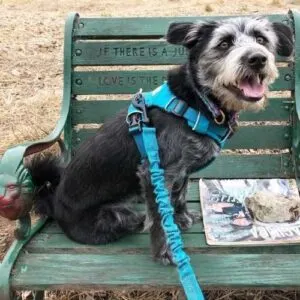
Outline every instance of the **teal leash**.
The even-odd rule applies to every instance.
[[[147,115],[147,108],[155,107],[179,117],[185,119],[186,123],[194,132],[207,135],[217,142],[221,149],[232,133],[232,129],[230,125],[224,125],[225,117],[224,113],[220,114],[206,96],[201,98],[205,98],[204,103],[215,117],[215,121],[210,120],[202,113],[188,106],[187,103],[179,99],[173,95],[166,82],[162,85],[152,92],[143,93],[139,92],[133,99],[131,105],[129,106],[126,121],[129,126],[129,131],[134,138],[142,159],[148,159],[152,186],[153,186],[159,213],[161,217],[161,224],[165,234],[167,242],[172,254],[172,258],[177,267],[178,274],[186,296],[188,300],[203,300],[205,299],[193,269],[190,263],[190,259],[183,249],[184,247],[179,229],[174,220],[174,210],[170,201],[170,196],[165,183],[164,171],[160,166],[159,150],[155,128],[150,126],[150,121]],[[218,123],[219,116],[223,122]]]
[[[184,246],[179,229],[174,220],[174,210],[170,202],[170,196],[165,184],[164,170],[160,168],[160,161],[155,128],[143,126],[142,137],[149,164],[149,169],[151,176],[151,181],[154,188],[154,192],[156,196],[156,201],[161,218],[161,224],[166,236],[168,245],[172,253],[173,260],[177,267],[178,274],[186,296],[188,300],[203,300],[205,299],[200,286],[197,280],[197,278],[190,263],[190,259],[183,249]]]

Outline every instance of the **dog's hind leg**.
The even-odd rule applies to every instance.
[[[59,221],[58,223],[70,238],[78,242],[88,244],[104,244],[115,241],[128,234],[137,232],[143,230],[144,224],[145,216],[136,212],[128,206],[124,204],[117,203],[115,204],[105,204],[101,206],[99,210],[94,208],[83,212],[80,217],[75,219],[71,222]]]

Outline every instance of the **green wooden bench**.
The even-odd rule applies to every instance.
[[[23,165],[23,157],[42,150],[58,142],[67,161],[81,142],[96,131],[95,125],[103,122],[120,109],[127,107],[129,103],[127,94],[134,94],[140,87],[145,91],[152,89],[166,79],[167,65],[181,64],[185,59],[186,53],[182,47],[168,45],[162,38],[170,22],[177,20],[197,20],[205,18],[82,18],[75,14],[70,14],[66,22],[64,48],[64,90],[61,115],[56,128],[48,137],[35,143],[27,143],[8,150],[2,158],[0,173],[0,185],[17,178],[25,185],[29,184],[26,170]],[[179,285],[176,269],[170,266],[166,267],[152,261],[149,249],[149,237],[147,232],[129,236],[113,244],[102,246],[93,246],[78,244],[68,239],[54,221],[42,219],[30,228],[30,218],[28,213],[18,219],[17,239],[9,250],[0,267],[0,300],[10,299],[17,290],[36,290],[36,299],[43,299],[43,290],[60,289],[120,288],[146,288],[150,286],[166,287]],[[280,77],[271,88],[273,92],[267,108],[259,113],[243,113],[240,120],[248,122],[246,126],[241,126],[237,134],[228,143],[224,152],[213,164],[203,171],[194,173],[190,179],[187,198],[191,208],[200,210],[198,182],[200,177],[211,178],[299,178],[300,167],[300,14],[294,11],[286,15],[270,15],[269,19],[287,23],[294,29],[296,40],[296,61],[289,64],[278,56]],[[203,224],[197,224],[184,234],[185,245],[202,286],[206,288],[218,287],[245,288],[257,287],[266,288],[294,288],[300,286],[300,245],[240,247],[219,247],[206,245]],[[248,149],[260,149],[256,153]],[[59,138],[64,133],[64,142]]]

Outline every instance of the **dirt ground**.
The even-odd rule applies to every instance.
[[[0,17],[1,21],[0,30],[0,109],[0,156],[8,146],[30,139],[36,139],[46,135],[53,128],[58,117],[59,107],[62,88],[62,50],[64,21],[67,14],[72,11],[76,11],[85,16],[121,17],[126,16],[182,16],[236,14],[256,14],[286,12],[291,8],[300,8],[300,0],[269,0],[261,1],[249,0],[245,1],[235,0],[135,0],[104,0],[100,1],[84,0],[79,1],[69,0],[60,1],[56,0],[49,1],[43,0],[0,0]],[[216,293],[211,299],[300,299],[294,292],[279,294],[267,294],[260,292],[251,296],[251,292],[240,291],[239,294],[228,293],[219,297]],[[13,234],[14,223],[0,218],[0,261],[11,242]],[[99,299],[147,299],[143,296],[131,298],[113,296]],[[69,299],[66,295],[60,297],[56,294],[48,299]],[[161,299],[154,296],[148,299]],[[169,299],[175,299],[173,294]]]

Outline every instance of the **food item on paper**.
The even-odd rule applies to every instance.
[[[245,199],[246,205],[253,217],[259,221],[267,223],[274,223],[293,222],[299,219],[300,207],[300,201],[299,197],[293,196],[286,197],[279,194],[277,195],[273,193],[266,191],[258,192],[252,196]]]

